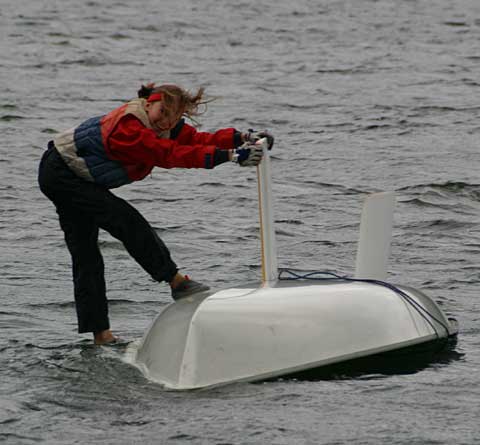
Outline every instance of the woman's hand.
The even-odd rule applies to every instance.
[[[232,161],[238,164],[243,167],[256,166],[261,162],[263,155],[263,149],[261,145],[260,146],[248,144],[246,144],[234,150],[233,153]]]
[[[274,139],[273,135],[266,130],[260,131],[255,131],[251,129],[249,129],[247,133],[243,133],[242,136],[243,141],[252,144],[263,138],[266,138],[268,142],[268,150],[271,150],[274,144]]]

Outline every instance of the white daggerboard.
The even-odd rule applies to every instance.
[[[370,195],[365,201],[362,213],[360,227],[360,233],[356,259],[355,278],[367,279],[386,280],[387,274],[388,256],[389,258],[392,233],[393,213],[395,202],[395,194],[392,192],[383,192]]]

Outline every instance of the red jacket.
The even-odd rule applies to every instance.
[[[215,149],[235,149],[235,136],[236,130],[232,128],[222,129],[213,133],[199,132],[193,127],[181,121],[171,136],[175,139],[160,138],[152,129],[146,128],[133,114],[127,114],[120,119],[115,127],[106,138],[104,142],[108,156],[112,159],[120,161],[126,169],[131,180],[140,180],[150,173],[153,167],[172,168],[176,167],[185,168],[214,168]]]

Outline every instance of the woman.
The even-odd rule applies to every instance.
[[[260,162],[263,152],[252,144],[261,137],[267,137],[271,149],[274,138],[267,132],[252,132],[242,133],[232,128],[222,129],[213,133],[199,132],[185,121],[184,116],[193,120],[199,113],[199,106],[205,103],[202,88],[195,95],[177,86],[148,84],[139,90],[138,97],[103,116],[89,119],[78,126],[62,133],[49,143],[40,163],[39,182],[42,192],[54,203],[72,260],[74,291],[79,333],[93,332],[95,345],[115,342],[116,338],[110,329],[103,260],[98,245],[98,230],[102,228],[121,241],[129,253],[156,281],[170,283],[173,299],[180,299],[209,288],[180,273],[167,248],[149,224],[137,210],[124,200],[114,195],[110,189],[143,179],[156,167],[169,168],[212,168],[231,160],[242,166],[255,166]]]

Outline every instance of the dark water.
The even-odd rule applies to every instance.
[[[475,0],[403,1],[217,1],[169,0],[165,2],[0,0],[0,139],[0,275],[0,441],[13,444],[50,443],[339,444],[480,444],[480,311],[479,302],[480,192],[478,139],[480,135],[480,3]],[[197,393],[171,393],[145,380],[139,372],[121,361],[122,349],[91,348],[89,337],[76,334],[69,259],[52,205],[37,191],[36,178],[37,163],[51,135],[108,110],[133,97],[141,81],[175,82],[192,89],[203,84],[211,95],[220,97],[203,118],[204,130],[226,127],[271,129],[277,137],[273,163],[280,265],[352,273],[361,203],[367,193],[394,189],[399,196],[391,260],[391,280],[423,289],[460,321],[459,341],[453,353],[411,373],[373,374],[327,381],[288,381],[238,385]],[[227,165],[211,171],[155,171],[153,177],[118,190],[152,222],[185,271],[219,289],[260,276],[255,173]],[[167,287],[151,281],[116,240],[102,233],[101,244],[106,263],[112,326],[127,341],[139,339],[156,313],[170,301]]]

